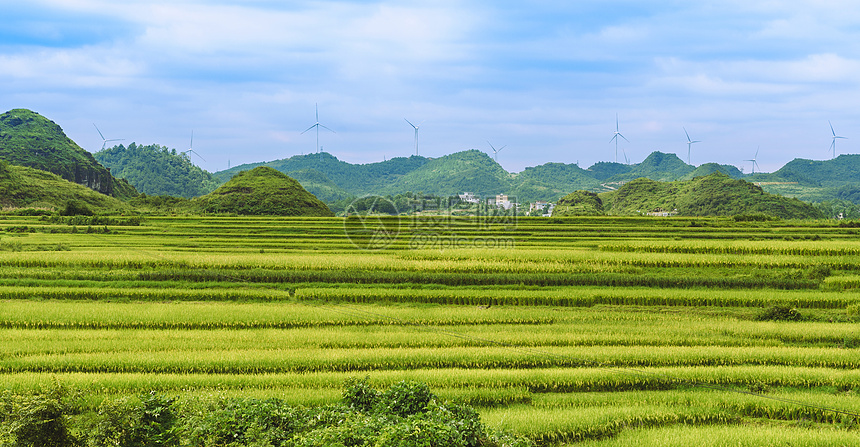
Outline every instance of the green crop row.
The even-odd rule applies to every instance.
[[[590,347],[586,346],[530,348],[496,347],[459,347],[423,348],[320,349],[314,348],[279,349],[216,347],[206,350],[189,350],[178,347],[164,351],[124,350],[109,352],[81,352],[15,355],[0,359],[0,373],[28,372],[183,373],[242,374],[259,374],[326,371],[356,372],[378,370],[444,368],[482,369],[528,369],[558,367],[604,367],[608,368],[675,367],[707,366],[714,367],[754,365],[850,369],[860,367],[860,352],[854,349],[783,347],[742,347],[608,346]]]
[[[368,377],[380,386],[387,386],[402,380],[420,380],[435,388],[526,388],[532,393],[584,393],[687,389],[695,385],[724,387],[726,393],[736,390],[746,391],[755,386],[802,388],[809,389],[820,387],[856,393],[860,383],[860,370],[757,365],[753,366],[717,367],[672,367],[640,368],[635,371],[613,368],[470,369],[448,368],[369,371],[359,373],[334,371],[263,374],[128,373],[38,372],[5,373],[1,375],[4,388],[19,391],[50,388],[57,381],[66,386],[95,392],[118,393],[135,393],[151,389],[161,391],[200,390],[236,390],[255,389],[262,390],[307,389],[310,393],[319,388],[338,389],[349,377]]]

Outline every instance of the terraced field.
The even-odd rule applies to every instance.
[[[366,377],[379,388],[407,378],[425,382],[442,398],[474,405],[490,426],[525,435],[543,446],[584,441],[591,445],[630,445],[642,440],[675,439],[664,445],[687,445],[694,439],[724,439],[734,445],[855,445],[860,421],[860,239],[856,228],[831,222],[736,222],[730,219],[577,218],[565,219],[375,219],[370,226],[357,220],[223,217],[164,217],[61,220],[2,215],[0,234],[0,384],[8,390],[22,392],[50,387],[55,381],[90,394],[93,399],[155,390],[182,399],[207,394],[276,397],[304,405],[334,402],[348,377]]]

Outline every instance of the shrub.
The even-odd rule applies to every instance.
[[[165,447],[178,445],[178,439],[173,428],[178,419],[173,410],[174,400],[151,392],[137,400],[122,398],[116,401],[105,401],[98,410],[98,421],[90,431],[88,446],[96,447],[109,446],[140,447]]]
[[[9,435],[12,447],[70,447],[78,445],[78,441],[69,431],[67,418],[75,412],[73,406],[69,404],[66,391],[62,388],[58,387],[48,393],[9,397],[2,406],[5,416],[2,421],[4,430]]]
[[[803,319],[802,316],[797,309],[781,305],[775,305],[760,312],[756,319],[759,321],[799,321]]]
[[[72,200],[67,203],[65,207],[60,214],[64,216],[74,216],[83,215],[90,216],[94,214],[87,204],[81,201],[77,200]]]
[[[348,379],[345,385],[345,388],[342,394],[344,402],[348,407],[361,412],[370,412],[378,402],[380,394],[377,390],[373,389],[368,383],[370,377],[366,377],[360,381],[354,378]]]
[[[414,381],[402,381],[395,384],[380,394],[376,410],[382,412],[397,415],[403,417],[425,412],[430,401],[435,398],[426,384]]]

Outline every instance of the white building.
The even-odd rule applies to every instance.
[[[458,197],[459,197],[461,201],[468,203],[476,203],[474,204],[480,203],[480,198],[475,195],[474,193],[470,192],[464,192],[463,194],[459,194]]]

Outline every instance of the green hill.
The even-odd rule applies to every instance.
[[[802,159],[795,159],[785,165],[771,175],[774,180],[789,181],[795,181],[809,185],[828,187],[839,187],[849,183],[860,183],[860,155],[851,155],[843,154],[834,159],[821,161]]]
[[[108,169],[98,163],[93,156],[66,136],[60,126],[35,112],[24,109],[14,109],[0,115],[0,158],[13,165],[25,166],[53,173],[67,180],[87,187],[97,192],[119,198],[127,199],[137,195],[137,191],[127,182],[114,178]]]
[[[114,176],[125,179],[139,191],[148,195],[163,195],[190,198],[211,193],[219,184],[212,174],[192,164],[187,155],[159,145],[138,145],[132,143],[127,147],[120,145],[105,149],[94,154],[94,158],[103,165],[109,168]]]
[[[334,203],[338,201],[350,199],[356,197],[339,186],[338,186],[321,172],[314,169],[301,169],[297,171],[291,171],[285,174],[295,179],[309,192],[325,203]]]
[[[718,172],[735,179],[741,179],[744,175],[737,167],[729,165],[722,165],[715,163],[707,163],[697,167],[691,172],[678,179],[683,180],[690,180],[699,177],[703,177]]]
[[[294,179],[270,167],[261,166],[249,171],[242,171],[211,193],[193,200],[202,211],[213,213],[234,213],[242,215],[268,215],[325,217],[334,215],[325,204],[308,192]]]
[[[554,202],[570,191],[583,190],[601,190],[600,181],[590,175],[591,173],[582,169],[577,164],[548,163],[534,167],[529,167],[517,174],[513,182],[514,186],[514,192],[518,198],[525,198],[525,202],[537,200]]]
[[[14,166],[0,160],[0,207],[7,208],[43,208],[58,211],[64,210],[69,203],[74,202],[85,204],[92,211],[98,213],[114,213],[130,211],[130,207],[125,203],[117,199],[94,191],[84,186],[70,182],[53,173],[23,166]]]
[[[467,191],[486,196],[509,192],[512,188],[511,181],[512,175],[506,171],[484,152],[473,149],[433,159],[428,159],[423,165],[400,176],[388,185],[376,190],[382,194],[395,194],[409,191],[442,196],[452,195]]]
[[[597,194],[587,191],[575,191],[558,200],[558,202],[553,210],[552,217],[578,216],[604,215],[604,210],[602,201]]]
[[[295,156],[285,159],[264,163],[243,165],[215,173],[216,180],[223,182],[230,178],[237,172],[260,166],[268,166],[288,175],[300,171],[313,170],[323,174],[328,180],[338,188],[351,194],[357,196],[368,194],[379,194],[381,190],[391,185],[401,177],[424,165],[429,159],[417,156],[395,158],[382,162],[363,164],[351,164],[340,160],[328,153],[324,153]],[[305,177],[304,173],[298,176]]]
[[[594,178],[601,181],[607,180],[613,177],[629,173],[632,169],[631,166],[615,162],[597,162],[586,170]]]
[[[811,205],[792,198],[782,197],[764,192],[761,188],[743,180],[737,180],[721,173],[715,173],[686,181],[660,182],[644,178],[637,179],[624,185],[616,191],[601,194],[600,197],[608,214],[619,215],[635,215],[657,212],[676,213],[681,216],[723,216],[757,214],[762,214],[785,219],[804,218],[821,218],[821,213]]]
[[[684,162],[674,154],[668,154],[657,151],[650,153],[647,158],[640,163],[631,165],[628,172],[610,177],[607,181],[627,181],[639,178],[647,178],[659,181],[672,181],[677,180],[694,171],[695,167],[689,165]]]

